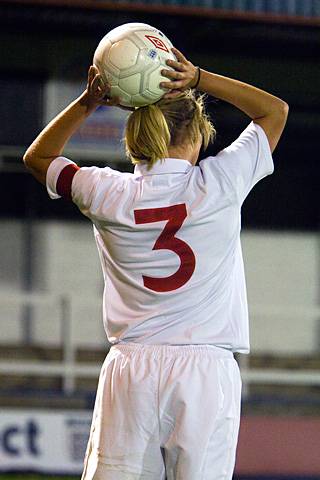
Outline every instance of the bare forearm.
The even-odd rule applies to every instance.
[[[102,80],[102,78],[95,66],[89,67],[87,87],[84,93],[74,101],[51,121],[38,136],[33,142],[27,150],[23,158],[24,163],[38,181],[45,184],[47,172],[51,162],[58,156],[62,154],[65,145],[72,135],[80,126],[84,121],[99,105],[110,106],[117,106],[119,103],[119,98],[110,98],[110,85]]]
[[[222,76],[202,70],[198,89],[233,105],[250,117],[253,121],[261,126],[267,136],[271,151],[273,152],[280,138],[286,123],[289,108],[286,102],[273,95],[255,87],[240,81]]]
[[[249,116],[253,120],[270,115],[286,104],[281,99],[255,87],[240,81],[212,73],[202,70],[198,89],[233,105],[241,110]]]
[[[27,150],[24,156],[24,160],[26,164],[32,167],[31,163],[37,161],[37,159],[50,159],[59,156],[62,152],[65,145],[72,135],[96,107],[88,105],[86,92],[84,93],[74,101],[52,120],[44,129],[33,142]]]
[[[177,48],[171,48],[178,61],[167,60],[167,64],[173,69],[169,70],[165,69],[161,71],[162,75],[170,79],[170,82],[161,82],[161,87],[172,90],[165,94],[165,98],[176,98],[180,93],[188,88],[195,88],[210,95],[223,100],[233,105],[241,110],[263,129],[268,139],[271,151],[273,152],[280,138],[287,120],[289,108],[286,102],[266,92],[248,84],[226,77],[197,68],[189,61],[185,57]]]

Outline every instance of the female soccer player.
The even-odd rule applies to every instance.
[[[87,89],[44,129],[25,153],[24,162],[38,180],[46,185],[51,198],[66,197],[76,203],[83,214],[92,220],[105,282],[103,313],[107,336],[112,345],[101,371],[82,480],[122,480],[129,479],[164,480],[204,480],[231,479],[234,466],[240,414],[241,380],[233,352],[249,352],[247,299],[240,242],[240,215],[241,205],[251,189],[259,180],[273,172],[272,152],[278,143],[287,119],[288,107],[284,101],[250,85],[197,68],[174,48],[177,61],[167,61],[172,70],[163,69],[165,96],[156,104],[136,109],[129,115],[125,134],[127,154],[136,165],[133,174],[121,173],[110,168],[81,168],[61,155],[66,142],[90,113],[100,105],[116,105],[119,99],[107,99],[110,90],[94,67],[90,67]],[[195,166],[202,142],[206,147],[214,135],[214,129],[205,113],[203,98],[194,96],[195,85],[198,90],[228,102],[246,113],[252,121],[234,142],[215,157],[208,157]]]

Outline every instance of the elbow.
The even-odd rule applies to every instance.
[[[23,158],[23,162],[28,169],[31,169],[34,162],[34,157],[30,151],[29,152],[29,148],[24,154],[22,160]]]
[[[289,110],[289,105],[284,101],[279,99],[277,103],[274,107],[270,118],[272,118],[272,123],[279,128],[283,130],[283,129],[286,124],[288,116]]]
[[[33,174],[32,175],[36,176],[39,166],[39,160],[27,150],[23,156],[22,158],[25,166],[29,173]]]
[[[282,114],[287,118],[289,113],[289,105],[284,101],[282,101],[281,110]]]
[[[43,159],[42,158],[37,156],[32,150],[28,149],[22,157],[24,165],[26,166],[26,168],[32,172],[33,170],[37,170],[42,163],[43,163]]]
[[[29,166],[31,162],[31,160],[27,153],[26,152],[23,156],[22,160],[23,160],[24,165],[28,168],[30,168]]]
[[[285,123],[287,119],[289,112],[289,106],[285,101],[281,100],[279,100],[279,104],[277,108],[277,116]]]

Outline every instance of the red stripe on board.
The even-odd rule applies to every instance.
[[[62,171],[61,171],[57,181],[56,188],[58,194],[64,198],[70,200],[72,200],[71,194],[71,190],[72,182],[74,176],[79,169],[78,165],[72,164],[68,164],[70,165],[65,166]]]
[[[137,13],[138,12],[154,14],[162,14],[213,18],[225,20],[231,20],[250,21],[260,23],[271,23],[287,25],[319,26],[320,20],[318,16],[305,16],[292,14],[263,12],[257,12],[248,10],[244,11],[228,9],[194,6],[161,4],[160,1],[155,4],[150,5],[137,1],[132,2],[127,0],[116,4],[112,1],[102,0],[98,2],[95,0],[7,0],[6,3],[38,5],[42,7],[49,6],[73,8],[89,9],[97,11],[100,10],[106,10],[132,12]]]
[[[282,476],[293,477],[313,476],[320,479],[320,416],[314,416],[260,416],[248,416],[242,416],[237,457],[236,474],[243,476]]]

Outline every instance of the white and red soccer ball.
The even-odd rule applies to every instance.
[[[122,106],[137,107],[153,103],[160,99],[165,93],[164,89],[159,86],[160,82],[167,79],[160,74],[163,68],[171,68],[166,65],[166,59],[177,60],[171,51],[172,43],[161,31],[149,25],[141,23],[127,23],[112,30],[102,38],[94,54],[93,62],[101,74],[111,85],[111,96],[120,96],[120,102]]]

